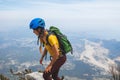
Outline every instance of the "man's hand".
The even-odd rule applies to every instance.
[[[44,65],[42,63],[45,55],[47,54],[47,51],[45,47],[44,50],[44,51],[40,59],[40,64]]]
[[[43,65],[42,61],[43,61],[42,57],[40,60],[40,64]]]
[[[46,70],[45,68],[45,73],[51,72],[51,70],[52,66],[48,65],[50,66],[47,66]]]

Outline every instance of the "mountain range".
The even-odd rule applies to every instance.
[[[81,79],[88,80],[97,80],[98,78],[102,80],[105,78],[108,79],[112,76],[111,75],[109,72],[109,69],[111,65],[116,65],[116,63],[120,64],[120,41],[114,40],[116,39],[107,40],[96,38],[81,37],[72,35],[67,35],[70,40],[72,44],[74,53],[72,54],[68,53],[67,56],[67,60],[65,64],[62,67],[60,71],[60,76],[64,75],[67,79],[76,80],[83,80]],[[44,70],[44,69],[47,65],[49,61],[49,56],[47,56],[47,61],[46,59],[43,63],[45,64],[43,66],[39,64],[40,55],[39,51],[39,47],[36,42],[37,40],[37,38],[31,37],[29,36],[27,37],[23,35],[18,37],[18,34],[17,37],[10,37],[8,33],[7,36],[3,36],[2,32],[0,35],[0,73],[4,74],[11,78],[11,75],[9,71],[10,68],[14,69],[16,71],[21,71],[29,68],[36,72],[36,71],[40,70]]]

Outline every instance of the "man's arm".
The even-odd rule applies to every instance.
[[[45,47],[41,57],[40,62],[41,65],[44,57],[47,53],[47,51]]]

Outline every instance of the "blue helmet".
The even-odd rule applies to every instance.
[[[30,23],[30,29],[32,29],[43,28],[44,30],[45,25],[45,21],[41,18],[34,18]]]

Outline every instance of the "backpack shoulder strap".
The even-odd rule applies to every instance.
[[[54,34],[52,32],[48,30],[48,35],[47,33],[46,39],[47,43],[45,43],[51,46],[51,44],[50,44],[48,39],[51,34]],[[50,56],[50,60],[52,60],[52,56]]]
[[[54,34],[52,32],[48,30],[48,33],[46,37],[47,44],[51,46],[48,39],[51,34]]]

